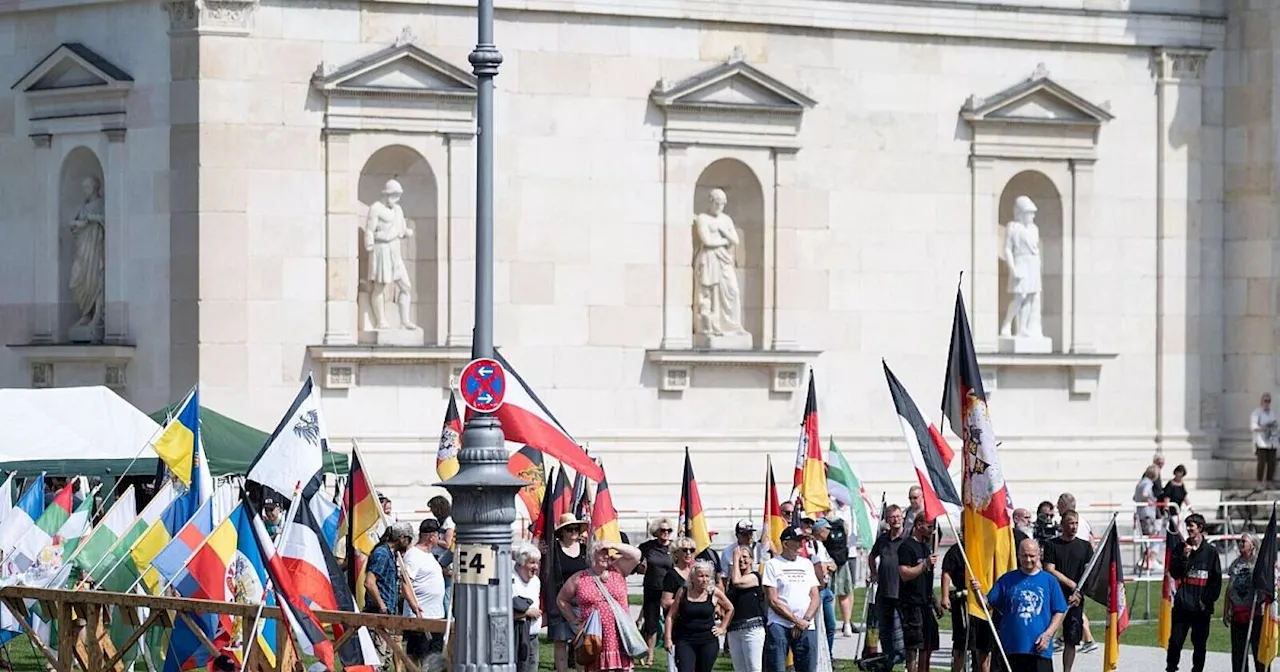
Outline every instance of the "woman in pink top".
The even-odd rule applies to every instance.
[[[589,548],[590,567],[575,574],[566,581],[557,598],[557,606],[575,632],[580,629],[584,617],[593,611],[599,613],[602,633],[602,650],[595,663],[584,667],[586,672],[629,671],[633,668],[632,661],[622,649],[614,616],[608,600],[599,587],[603,586],[616,603],[624,609],[628,608],[626,579],[640,562],[641,554],[638,548],[627,544],[593,541]]]

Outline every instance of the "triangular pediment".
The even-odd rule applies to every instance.
[[[987,98],[972,97],[965,105],[962,113],[965,119],[971,121],[990,121],[1098,126],[1113,119],[1113,115],[1105,107],[1094,104],[1052,80],[1046,75],[1037,75]]]
[[[323,65],[314,78],[315,86],[325,92],[346,92],[351,93],[474,97],[476,90],[475,76],[410,43],[394,45],[331,70]]]
[[[817,104],[812,98],[741,60],[732,60],[712,68],[672,85],[660,81],[653,94],[654,101],[661,107],[700,107],[768,111],[786,111],[798,113]]]
[[[65,43],[60,45],[15,83],[11,89],[29,93],[68,90],[112,89],[130,86],[134,79],[121,69],[97,53],[80,43]]]

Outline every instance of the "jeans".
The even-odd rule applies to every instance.
[[[836,628],[835,603],[835,598],[833,590],[828,586],[820,591],[822,614],[826,631],[825,633],[829,651],[834,656],[834,644]]]
[[[764,653],[765,667],[767,672],[786,672],[788,651],[792,654],[795,672],[816,672],[816,630],[808,630],[796,638],[792,639],[792,629],[784,625],[771,623],[766,626]]]
[[[763,672],[763,661],[765,641],[765,628],[758,625],[728,632],[727,637],[730,644],[730,650],[733,666],[735,672]]]
[[[1232,672],[1247,672],[1249,666],[1247,661],[1251,658],[1254,662],[1253,666],[1256,672],[1263,672],[1264,666],[1256,660],[1260,635],[1263,624],[1262,616],[1258,616],[1253,619],[1251,635],[1247,634],[1251,624],[1231,622],[1230,627]],[[1246,647],[1246,637],[1250,637],[1250,647]]]
[[[451,605],[452,591],[451,589],[453,581],[452,577],[444,577],[444,585],[443,606],[446,619],[451,618]]]
[[[1166,672],[1177,672],[1180,661],[1182,649],[1189,632],[1193,648],[1192,672],[1203,672],[1206,659],[1206,647],[1209,634],[1211,615],[1208,611],[1191,612],[1175,608],[1172,614],[1171,632],[1167,650]]]

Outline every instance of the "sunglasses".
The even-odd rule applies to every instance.
[[[695,550],[694,549],[689,547],[681,547],[676,549],[677,552],[686,552],[691,553]]]
[[[674,529],[670,528],[659,528],[658,532],[661,533],[672,533]]]

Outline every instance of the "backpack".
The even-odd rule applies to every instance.
[[[843,567],[849,560],[849,552],[848,535],[845,529],[843,520],[830,520],[830,531],[828,538],[824,541],[824,545],[833,562],[839,567]]]

